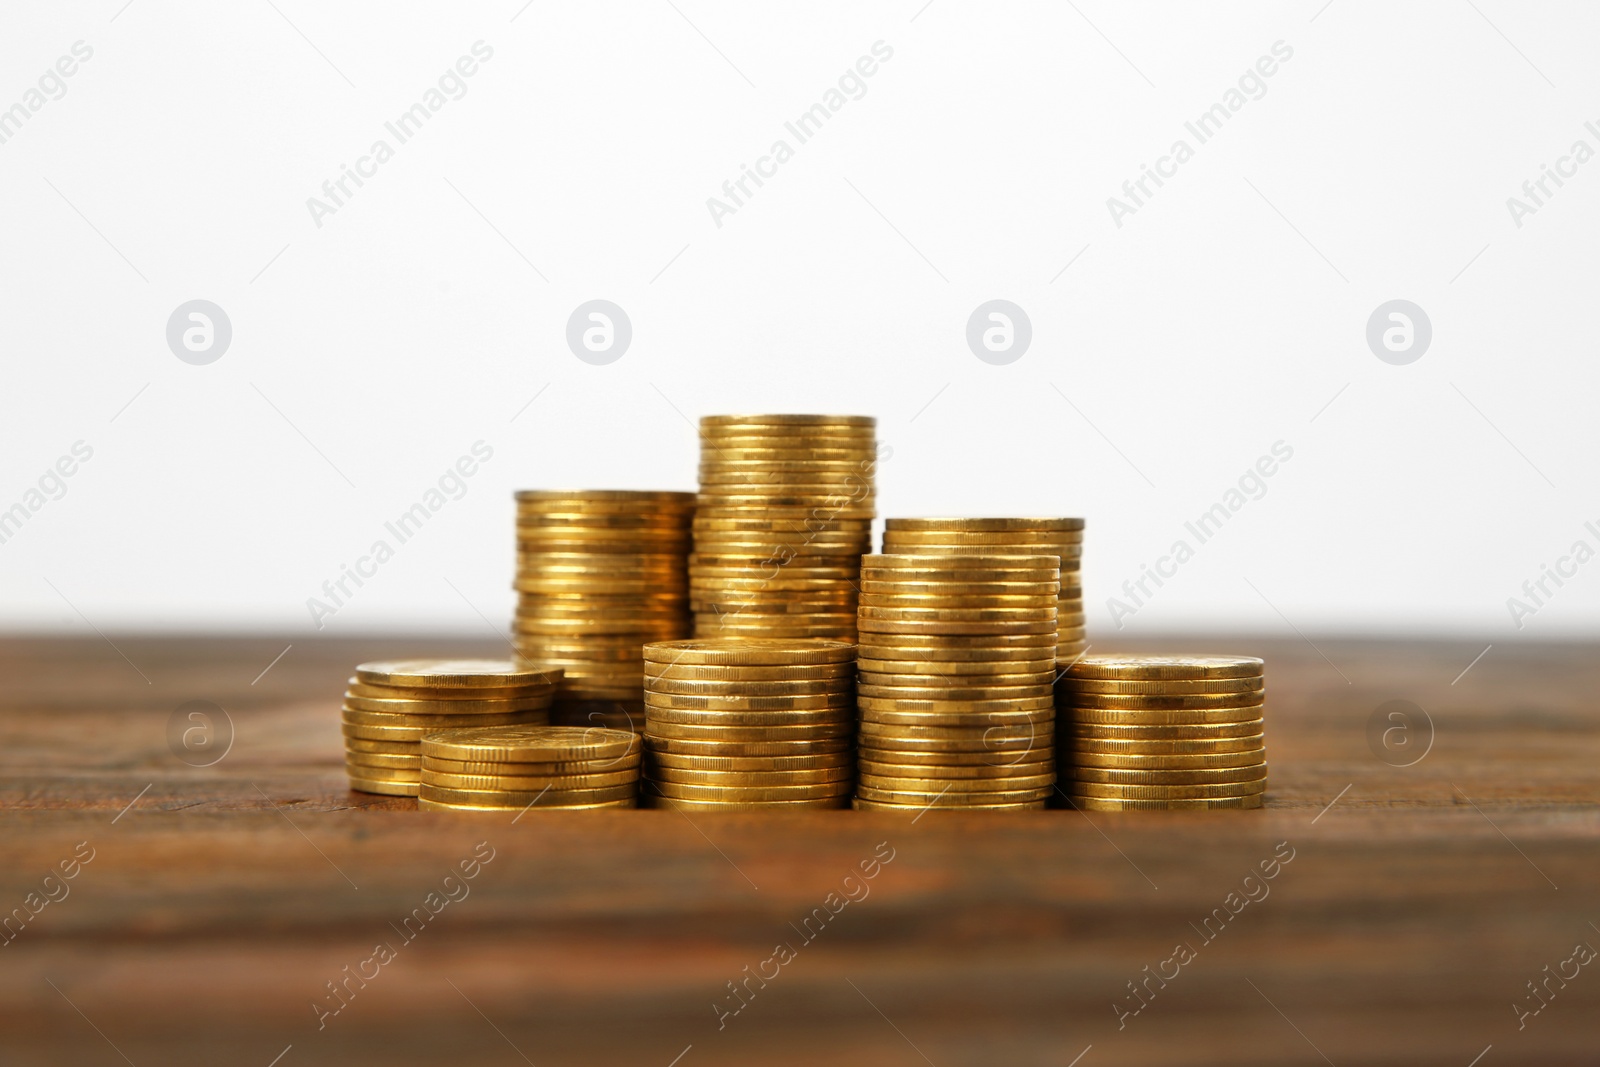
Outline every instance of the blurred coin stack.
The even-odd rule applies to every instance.
[[[1264,661],[1253,657],[1194,655],[1085,655],[1064,670],[1057,684],[1061,789],[1078,808],[1093,810],[1254,808],[1262,806],[1267,776],[1263,733]]]
[[[696,637],[855,638],[856,582],[861,554],[870,551],[875,501],[875,418],[861,416],[753,415],[705,417],[700,422],[701,451],[699,508],[694,520],[694,552],[688,565]]]
[[[1060,573],[1057,559],[1042,555],[969,554],[964,546],[958,553],[868,555],[863,560],[859,622],[857,706],[859,710],[857,809],[947,808],[1004,810],[1042,808],[1056,786],[1052,683],[1054,679]]]
[[[886,520],[882,546],[885,553],[955,553],[974,554],[997,553],[1036,554],[1059,558],[1061,581],[1059,592],[1057,659],[1067,663],[1087,649],[1080,566],[1085,519],[1079,518],[904,518]]]
[[[552,716],[553,722],[639,730],[642,717],[642,646],[645,642],[686,637],[691,633],[686,565],[695,503],[694,493],[614,490],[541,490],[517,492],[517,569],[515,587],[519,595],[514,626],[518,657],[531,663],[562,667],[564,676]]]
[[[853,751],[855,647],[847,642],[800,639],[723,638],[646,644],[644,793],[650,804],[692,811],[787,810],[848,807],[855,772]]]
[[[438,659],[377,662],[359,665],[344,696],[343,717],[347,770],[352,790],[416,797],[422,768],[422,738],[440,731],[515,724],[546,724],[562,671],[515,665],[508,661]]]
[[[640,769],[640,738],[635,732],[576,726],[507,726],[429,734],[421,743],[419,808],[423,810],[507,810],[635,807]]]

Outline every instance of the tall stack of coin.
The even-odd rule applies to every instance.
[[[1085,655],[1064,670],[1057,684],[1061,789],[1075,806],[1089,810],[1254,808],[1262,806],[1267,774],[1264,744],[1264,664],[1260,658],[1206,655]]]
[[[858,651],[859,777],[855,805],[858,809],[957,807],[965,810],[1042,808],[1055,786],[1054,709],[1051,687],[1054,678],[1060,572],[1057,559],[1040,555],[961,554],[870,554],[863,559]]]
[[[574,726],[511,726],[433,733],[422,739],[419,808],[426,810],[507,810],[635,807],[640,767],[639,735],[634,732]]]
[[[803,637],[855,639],[856,582],[861,554],[870,551],[875,502],[874,474],[877,460],[874,418],[861,416],[755,415],[706,417],[701,420],[700,505],[694,523],[694,551],[689,568],[696,637]]]
[[[343,716],[347,769],[352,790],[404,796],[417,796],[422,763],[421,742],[424,736],[440,731],[512,724],[546,724],[562,671],[504,661],[427,659],[365,663],[357,667],[344,697]]]
[[[645,794],[651,803],[692,811],[773,810],[846,807],[849,801],[854,777],[854,646],[846,642],[804,639],[729,639],[724,638],[646,644]]]
[[[691,632],[686,568],[695,500],[694,493],[614,490],[543,490],[517,492],[516,650],[528,662],[562,667],[565,673],[552,718],[554,722],[638,730],[642,719],[642,646],[645,642],[685,637]]]
[[[886,520],[883,541],[884,553],[998,553],[1037,554],[1059,557],[1061,577],[1057,618],[1058,632],[1056,658],[1065,664],[1084,652],[1087,646],[1080,568],[1085,520],[1081,518],[906,518]]]

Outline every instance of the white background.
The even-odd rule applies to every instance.
[[[1081,514],[1089,518],[1085,579],[1092,632],[1111,629],[1105,601],[1280,439],[1294,458],[1131,620],[1126,633],[1182,629],[1442,631],[1495,641],[1600,630],[1600,562],[1590,563],[1518,631],[1505,602],[1599,520],[1594,319],[1600,161],[1591,162],[1518,229],[1505,202],[1600,119],[1599,10],[1577,4],[1331,2],[1276,4],[711,3],[273,4],[9,3],[0,14],[0,108],[11,106],[80,39],[94,55],[0,150],[1,507],[9,507],[80,438],[94,456],[0,551],[0,623],[19,631],[160,628],[314,632],[305,603],[479,439],[495,457],[321,632],[411,627],[482,632],[510,618],[512,489],[543,486],[693,488],[697,443],[687,419],[725,410],[875,413],[894,455],[881,469],[879,514]],[[1280,39],[1294,56],[1138,213],[1114,225],[1105,201],[1158,156]],[[494,56],[343,208],[316,227],[306,205],[480,39]],[[720,229],[705,205],[881,39],[894,57]],[[209,367],[182,364],[165,345],[167,316],[194,297],[216,301],[232,318],[232,347]],[[1395,297],[1416,301],[1433,320],[1433,347],[1408,367],[1379,362],[1364,342],[1371,311]],[[597,296],[627,309],[635,339],[617,363],[588,366],[565,347],[568,314]],[[980,363],[964,343],[968,315],[997,296],[1027,309],[1033,346],[1008,367]]]

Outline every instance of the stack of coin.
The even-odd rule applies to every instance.
[[[694,521],[694,551],[689,568],[696,637],[802,637],[855,639],[856,582],[861,554],[870,550],[875,501],[874,475],[877,459],[874,418],[861,416],[755,415],[702,418],[699,510]]]
[[[784,810],[846,807],[853,787],[854,677],[856,648],[847,642],[806,639],[729,639],[725,638],[646,644],[645,795],[657,806],[670,805],[687,811]]]
[[[422,763],[421,744],[423,737],[437,732],[509,724],[546,724],[562,671],[504,661],[427,659],[365,663],[358,666],[344,697],[343,716],[347,769],[352,790],[404,796],[417,796]]]
[[[1210,655],[1085,655],[1064,670],[1057,684],[1061,790],[1075,806],[1088,810],[1255,808],[1262,806],[1267,774],[1263,736],[1264,664],[1260,658]]]
[[[639,735],[634,732],[582,727],[549,725],[496,727],[429,734],[422,742],[419,808],[426,810],[505,810],[509,809],[635,808],[640,767]]]
[[[1054,679],[1059,569],[1056,559],[1039,555],[939,554],[870,554],[863,559],[858,651],[859,773],[856,809],[954,808],[1004,810],[1042,808],[1055,787],[1054,706],[1050,685]]]
[[[693,493],[613,490],[544,490],[517,492],[516,650],[527,662],[563,667],[564,675],[551,721],[638,730],[642,717],[642,644],[649,641],[687,637],[691,629],[686,566],[695,500]]]
[[[884,553],[998,553],[1037,554],[1059,557],[1061,577],[1057,618],[1058,628],[1056,659],[1065,664],[1086,651],[1087,644],[1080,569],[1085,520],[1081,518],[905,518],[886,520],[883,541]]]

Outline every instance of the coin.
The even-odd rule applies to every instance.
[[[644,742],[648,754],[662,753],[730,758],[817,756],[851,751],[851,740],[847,737],[840,737],[806,740],[748,741],[709,741],[657,736],[647,736]]]
[[[530,761],[525,762],[458,760],[429,756],[419,756],[420,769],[456,775],[500,777],[548,777],[603,774],[637,769],[641,764],[641,751],[636,747],[631,753],[605,759]]]
[[[1069,799],[1074,806],[1087,811],[1183,810],[1255,809],[1263,806],[1264,794],[1257,793],[1244,796],[1191,799],[1148,800],[1118,799],[1070,795]]]
[[[669,798],[691,800],[718,800],[742,802],[813,799],[850,794],[851,782],[846,779],[841,781],[810,784],[763,786],[702,785],[672,782],[652,781],[648,788],[655,795]]]
[[[1009,621],[928,621],[883,619],[862,615],[857,618],[857,629],[863,634],[918,635],[1047,635],[1053,639],[1056,634],[1055,619],[1048,617],[1037,620]]]
[[[917,803],[902,803],[871,801],[856,796],[851,805],[854,810],[861,811],[892,812],[903,812],[908,813],[930,810],[940,805],[925,805]],[[1044,809],[1046,801],[1042,800],[1014,803],[971,805],[962,805],[960,809],[948,806],[943,809],[947,811],[960,810],[974,812],[1038,810]]]
[[[884,802],[895,801],[906,803],[957,808],[996,803],[1015,803],[1024,801],[1048,799],[1054,792],[1054,786],[1037,788],[1000,791],[970,792],[946,791],[937,789],[916,791],[899,789],[883,789],[857,785],[856,798]]]
[[[652,751],[648,760],[652,773],[676,773],[681,770],[712,772],[795,772],[830,770],[855,767],[854,755],[847,751],[818,755],[786,756],[737,756],[727,757],[684,755]]]
[[[917,711],[884,711],[864,710],[859,713],[859,722],[891,726],[935,726],[958,727],[1037,727],[1043,725],[1053,725],[1056,716],[1050,708],[1030,711],[996,711],[976,713],[948,713]]]
[[[620,800],[592,803],[565,803],[529,806],[516,804],[468,804],[442,803],[418,797],[417,807],[419,811],[474,812],[494,813],[513,812],[593,810],[604,809],[632,809],[638,806],[635,796]]]
[[[647,712],[653,709],[688,709],[712,712],[723,711],[757,711],[847,709],[855,707],[854,699],[848,691],[833,693],[798,696],[710,696],[646,693],[644,701]]]
[[[1115,784],[1099,782],[1073,781],[1069,796],[1099,797],[1118,799],[1168,800],[1236,797],[1265,792],[1267,782],[1265,777],[1251,781],[1192,785],[1161,785]]]
[[[914,687],[946,690],[951,687],[1001,687],[1011,689],[1022,687],[1033,689],[1050,686],[1055,674],[1051,670],[1011,673],[963,674],[931,673],[927,674],[914,674],[902,672],[882,672],[861,670],[858,680],[859,684],[876,688],[891,687]]]
[[[946,683],[930,685],[893,685],[859,684],[856,688],[858,697],[884,699],[922,701],[957,701],[968,702],[1026,700],[1040,701],[1049,697],[1048,681],[1013,685],[1005,684],[990,686],[960,686]],[[863,708],[880,705],[857,704]],[[1051,697],[1050,707],[1055,707]]]
[[[557,502],[565,507],[580,504],[649,504],[692,506],[694,493],[684,491],[574,489],[543,489],[539,490],[519,490],[514,493],[517,506],[540,506]]]
[[[1256,718],[1220,723],[1199,723],[1147,725],[1081,724],[1067,720],[1062,725],[1076,737],[1098,740],[1110,740],[1121,739],[1133,741],[1168,740],[1214,740],[1260,734],[1265,726],[1262,719]]]
[[[1083,656],[1068,672],[1069,677],[1088,679],[1197,680],[1223,678],[1256,678],[1264,673],[1264,662],[1256,657],[1204,655],[1094,655]]]
[[[809,709],[765,711],[648,708],[645,721],[649,723],[677,723],[689,725],[726,726],[776,726],[813,724],[823,722],[850,722],[854,717],[847,703],[832,709],[815,710]]]
[[[1062,762],[1080,768],[1094,768],[1140,770],[1184,770],[1251,766],[1263,762],[1266,750],[1259,747],[1235,752],[1213,752],[1180,754],[1164,753],[1160,754],[1144,753],[1121,754],[1096,752],[1074,749],[1063,755]]]
[[[356,667],[356,675],[362,683],[373,685],[431,687],[504,687],[510,685],[531,685],[558,682],[561,675],[552,669],[541,670],[530,666],[519,667],[507,660],[437,659],[415,659],[366,663]]]
[[[1076,781],[1115,784],[1191,785],[1251,782],[1266,779],[1267,767],[1264,762],[1235,767],[1219,767],[1168,769],[1101,768],[1080,766],[1063,768],[1062,778]]]
[[[1090,727],[1101,725],[1130,726],[1175,726],[1220,724],[1262,720],[1262,709],[1259,705],[1251,707],[1187,710],[1123,710],[1088,708],[1063,705],[1058,709],[1062,721]]]
[[[843,642],[820,640],[700,639],[694,640],[645,644],[643,648],[644,659],[661,663],[733,666],[771,666],[805,664],[848,663],[855,659],[855,645]]]
[[[620,731],[582,727],[532,726],[515,726],[464,730],[431,735],[423,740],[422,751],[425,756],[476,761],[532,762],[546,760],[596,759],[619,756],[635,750],[639,743],[638,735]]]
[[[778,696],[796,696],[849,693],[849,682],[836,679],[804,680],[742,681],[734,683],[717,680],[701,681],[658,677],[647,677],[646,692],[657,695],[670,694],[693,696],[722,696],[732,694],[755,697]]]
[[[1264,703],[1264,692],[1234,694],[1183,694],[1168,696],[1144,695],[1080,694],[1068,698],[1065,705],[1073,708],[1096,709],[1107,711],[1187,711],[1237,709],[1254,709],[1258,716]]]
[[[1130,740],[1075,736],[1063,731],[1062,749],[1071,753],[1072,761],[1081,761],[1087,753],[1111,754],[1131,756],[1199,755],[1204,754],[1250,752],[1263,751],[1265,739],[1261,733],[1236,737],[1225,737],[1208,740],[1176,738],[1172,739]]]
[[[918,711],[952,713],[1011,712],[1054,709],[1054,702],[1047,696],[1021,696],[1002,699],[923,699],[888,697],[859,696],[856,705],[861,711],[900,712]]]
[[[1200,680],[1114,680],[1080,679],[1069,672],[1062,677],[1060,684],[1061,692],[1070,694],[1153,695],[1260,693],[1265,689],[1263,677],[1231,678]]]
[[[865,555],[862,562],[863,572],[876,572],[875,580],[893,580],[895,575],[908,571],[917,576],[905,575],[910,580],[994,580],[971,578],[972,572],[987,573],[1017,572],[1026,576],[1015,580],[1047,581],[1058,574],[1059,567],[1046,556],[1030,553],[999,551],[984,553],[960,554],[937,550],[909,552],[889,552]]]
[[[640,776],[638,767],[629,770],[600,774],[553,776],[462,775],[428,769],[421,770],[421,780],[438,787],[496,792],[511,791],[539,792],[547,788],[555,792],[605,788],[637,782]]]
[[[345,736],[346,751],[370,754],[383,754],[415,757],[421,752],[416,743],[410,742],[368,739],[357,737]]]
[[[373,740],[420,742],[424,736],[438,732],[453,733],[455,729],[443,728],[436,724],[403,726],[395,725],[342,722],[341,729],[346,738],[361,738]],[[473,728],[490,726],[539,725],[548,717],[548,712],[528,712],[505,716],[493,716],[473,717]]]
[[[691,785],[735,787],[767,787],[789,785],[813,785],[839,783],[854,780],[855,768],[847,765],[801,772],[791,771],[710,771],[662,767],[652,768],[649,776],[652,781]]]
[[[369,793],[399,796],[417,796],[420,787],[418,782],[376,778],[348,776],[349,786],[352,790]]]
[[[1055,661],[1053,656],[993,661],[975,660],[901,659],[882,659],[861,655],[855,663],[863,679],[869,676],[919,676],[952,679],[960,685],[965,677],[993,677],[1017,674],[1055,677]]]
[[[667,722],[646,718],[645,737],[652,738],[730,742],[759,742],[813,740],[840,738],[849,739],[854,733],[854,724],[848,721],[811,723],[773,726],[730,726]]]
[[[558,806],[571,803],[589,804],[633,798],[638,792],[634,783],[589,789],[557,790],[553,789],[521,790],[471,790],[438,786],[423,780],[419,788],[418,796],[436,803],[463,805],[501,805],[517,807]]]
[[[669,808],[687,813],[729,813],[754,811],[775,812],[847,808],[849,804],[849,793],[839,796],[808,800],[789,800],[746,802],[720,801],[693,801],[680,798],[646,797],[649,806],[659,808]]]
[[[472,701],[468,700],[435,701],[375,698],[346,695],[343,704],[347,712],[346,721],[363,721],[358,714],[383,716],[365,721],[402,723],[400,718],[436,722],[447,725],[465,718],[486,714],[503,714],[547,709],[555,693],[553,688],[545,694],[513,700]]]
[[[1011,792],[1055,786],[1056,775],[1053,769],[1040,774],[1029,776],[1010,776],[1002,778],[936,778],[884,777],[863,772],[858,778],[858,786],[873,789],[941,793],[945,791],[961,794]]]
[[[456,689],[368,685],[351,676],[348,680],[346,695],[380,699],[446,701],[513,700],[543,697],[554,690],[553,684],[520,687]]]

